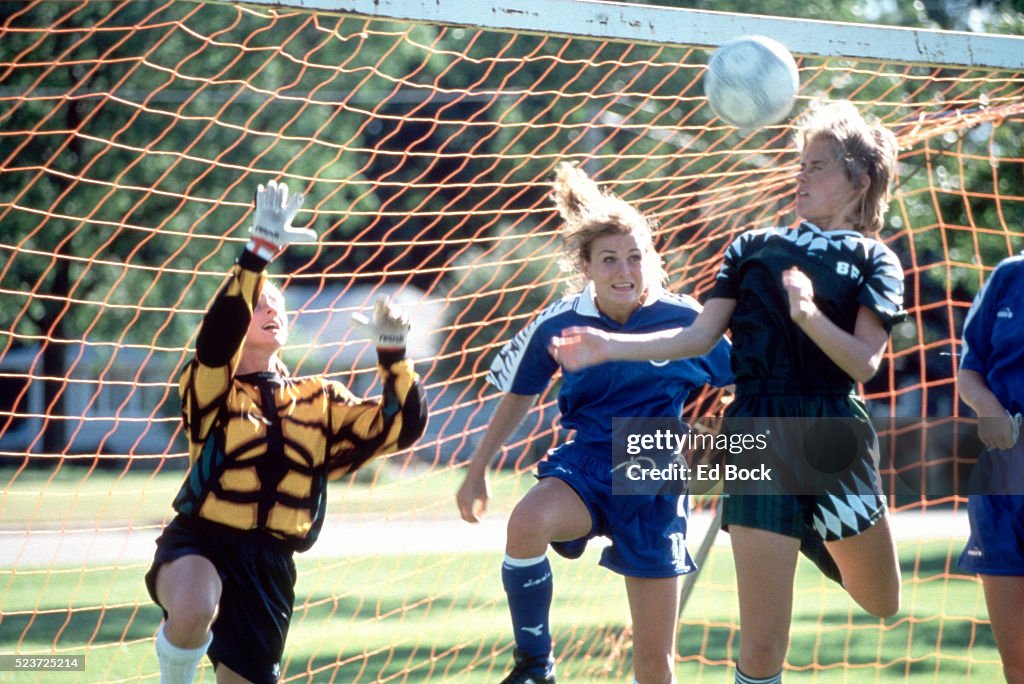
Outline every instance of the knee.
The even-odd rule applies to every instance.
[[[874,616],[880,618],[888,618],[892,617],[898,613],[900,608],[900,604],[899,595],[890,600],[881,602],[879,604],[868,609],[869,613]]]
[[[550,540],[546,536],[546,526],[543,517],[530,510],[517,507],[510,516],[507,525],[507,538],[511,546],[527,544],[532,545],[541,544],[545,547]]]
[[[898,613],[901,603],[900,592],[898,588],[896,590],[887,592],[880,592],[869,596],[863,597],[858,602],[867,612],[873,616],[880,618],[888,618],[893,616]]]
[[[165,629],[169,640],[176,645],[184,648],[193,647],[204,642],[217,615],[217,608],[215,604],[211,605],[206,602],[197,600],[193,601],[181,602],[177,605],[168,607],[168,615]]]

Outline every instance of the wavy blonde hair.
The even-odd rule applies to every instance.
[[[590,262],[591,248],[597,238],[609,235],[630,235],[634,237],[643,257],[645,280],[662,284],[666,278],[662,260],[654,246],[653,234],[658,224],[645,216],[629,203],[611,192],[603,191],[581,168],[566,162],[558,164],[550,195],[563,220],[562,239],[559,262],[563,270],[571,275],[568,287],[571,292],[578,292],[586,285],[587,279],[583,272],[585,265]]]
[[[838,163],[842,164],[850,181],[856,184],[860,177],[866,175],[870,185],[862,195],[859,207],[851,218],[856,230],[869,234],[876,234],[883,226],[890,199],[890,190],[897,173],[898,144],[895,135],[880,123],[867,121],[852,103],[847,101],[816,102],[796,121],[795,146],[800,153],[814,139],[822,137],[830,141]]]

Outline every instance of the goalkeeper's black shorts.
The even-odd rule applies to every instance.
[[[292,551],[284,544],[261,532],[245,532],[207,521],[176,516],[159,536],[153,563],[145,578],[151,598],[158,604],[155,587],[156,576],[159,566],[186,555],[199,555],[207,559],[216,567],[223,586],[217,618],[213,625],[213,641],[207,653],[215,665],[221,663],[252,682],[270,684],[279,680],[286,637],[293,609],[296,574]]]

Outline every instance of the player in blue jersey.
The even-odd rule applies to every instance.
[[[796,144],[801,156],[796,182],[796,210],[802,221],[797,227],[756,230],[741,235],[729,246],[714,286],[697,321],[689,328],[639,336],[582,328],[566,330],[551,350],[565,367],[578,368],[612,359],[679,358],[705,353],[727,328],[732,332],[732,367],[736,377],[736,397],[726,416],[766,424],[782,436],[806,418],[839,418],[851,428],[849,443],[839,445],[854,455],[844,481],[829,481],[831,489],[742,496],[742,484],[727,483],[722,524],[730,533],[737,574],[741,636],[736,682],[779,683],[788,645],[795,571],[799,550],[808,554],[867,611],[880,617],[894,614],[899,607],[900,573],[878,472],[877,438],[856,387],[877,372],[893,324],[902,318],[903,276],[897,257],[872,236],[881,227],[896,166],[897,140],[885,127],[868,124],[849,102],[815,106],[797,123]],[[814,450],[773,437],[769,454],[776,464],[799,459]],[[766,458],[765,454],[749,453],[746,458]]]
[[[1024,442],[1019,439],[1020,417],[1024,409],[1024,306],[1024,255],[1004,259],[996,268],[976,298],[965,322],[958,388],[960,397],[977,413],[979,438],[987,448],[978,465],[985,481],[972,482],[968,505],[971,534],[959,563],[961,569],[981,574],[988,612],[1007,683],[1024,684],[1024,489],[1020,486],[1024,465]]]
[[[510,515],[502,577],[508,597],[516,645],[514,668],[502,684],[555,682],[549,615],[553,590],[551,567],[545,555],[549,546],[570,559],[582,555],[587,539],[600,535],[611,539],[599,563],[624,576],[633,623],[633,660],[635,680],[646,684],[673,682],[680,576],[695,569],[685,549],[687,502],[685,495],[612,494],[612,417],[664,417],[678,420],[689,392],[706,384],[722,387],[733,382],[728,366],[728,342],[721,337],[705,356],[685,361],[613,363],[578,372],[563,372],[558,400],[563,427],[575,431],[574,439],[554,449],[538,468],[539,481],[521,500]],[[580,169],[564,163],[559,167],[552,195],[564,221],[563,261],[576,275],[582,290],[545,309],[504,347],[492,365],[488,380],[504,393],[487,430],[473,454],[456,499],[462,518],[476,523],[489,498],[486,473],[489,464],[560,368],[547,351],[552,338],[567,326],[586,324],[608,331],[650,332],[688,325],[698,316],[699,306],[693,299],[664,291],[661,260],[652,243],[652,223],[621,198],[601,191]]]

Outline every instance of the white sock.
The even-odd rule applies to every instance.
[[[161,675],[161,684],[192,684],[198,666],[210,645],[213,637],[211,632],[205,643],[198,647],[189,649],[176,646],[169,641],[165,634],[165,623],[160,626],[156,638],[156,649]]]

